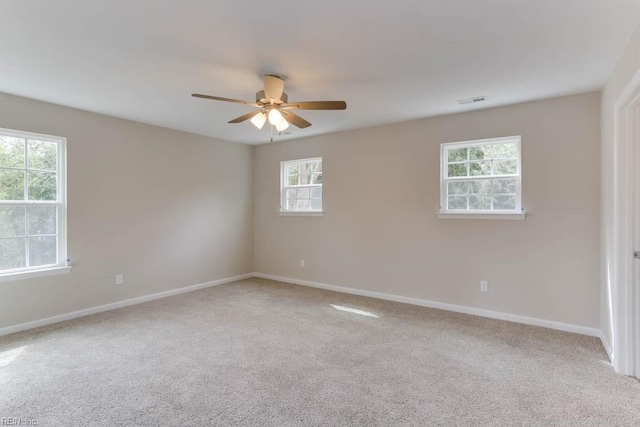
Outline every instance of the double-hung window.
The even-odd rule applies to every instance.
[[[281,162],[281,191],[280,212],[285,213],[320,213],[323,211],[322,194],[322,158],[312,158],[299,160],[285,161]]]
[[[68,271],[66,267],[66,193],[65,167],[66,142],[65,138],[0,129],[0,280],[8,280],[56,272]]]
[[[525,218],[521,203],[521,136],[508,137],[441,144],[441,196],[439,216],[445,218]]]

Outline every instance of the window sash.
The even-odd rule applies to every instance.
[[[441,144],[441,189],[440,212],[461,214],[470,213],[518,213],[522,211],[521,198],[521,136],[509,137]],[[509,143],[516,145],[516,157],[499,157],[486,159],[470,159],[470,148],[482,146],[489,146],[500,145]],[[491,165],[491,174],[485,175],[470,175],[470,164],[476,162],[516,161],[516,173],[508,174],[495,174],[494,164]],[[470,193],[469,188],[464,194],[449,194],[449,182],[471,182],[473,181],[491,181],[491,191],[484,193]],[[494,191],[493,180],[515,180],[515,193],[498,193]],[[494,204],[497,196],[515,196],[515,209],[494,209]],[[491,204],[489,209],[478,209],[469,207],[470,200],[472,196],[489,198]],[[467,176],[448,176],[449,170],[449,165],[457,165],[467,165]],[[454,149],[467,148],[467,158],[463,160],[449,161],[449,152]],[[456,209],[449,209],[449,197],[457,197],[466,197],[466,208]]]
[[[318,199],[322,202],[323,197],[311,197],[311,192],[313,188],[322,188],[324,184],[320,183],[312,184],[289,184],[289,177],[292,176],[299,177],[301,174],[298,168],[298,173],[294,174],[287,174],[291,166],[296,166],[300,167],[302,165],[320,163],[322,166],[322,157],[318,158],[313,158],[281,162],[281,183],[280,206],[280,212],[304,212],[308,211],[313,212],[318,212],[322,211],[322,208],[296,209],[290,209],[287,204],[287,200],[307,200]],[[287,199],[287,190],[292,189],[303,189],[308,187],[310,193],[309,198],[291,198]],[[307,174],[311,177],[314,173],[323,173],[321,172],[310,172]]]
[[[322,187],[322,184],[298,184],[294,185],[287,185],[282,188],[295,188],[314,187]]]
[[[0,269],[0,276],[24,272],[35,271],[65,266],[67,257],[67,245],[66,228],[67,224],[66,207],[66,138],[0,128],[0,135],[25,139],[25,162],[24,167],[1,167],[2,170],[16,170],[25,172],[23,200],[0,200],[0,207],[25,207],[25,234],[20,236],[2,237],[0,240],[15,239],[25,239],[25,252],[24,267],[8,269]],[[55,170],[30,168],[28,157],[28,140],[45,141],[55,143],[57,151],[57,161]],[[56,180],[56,200],[28,200],[29,195],[28,188],[28,172],[46,172],[55,174]],[[43,206],[56,207],[56,217],[55,234],[46,234],[36,235],[30,234],[28,219],[28,207]],[[43,265],[30,266],[29,239],[39,237],[56,237],[56,258],[55,263]]]
[[[502,175],[484,175],[470,176],[448,177],[442,177],[449,181],[471,181],[487,179],[502,179],[517,178],[521,175],[517,174],[506,174]]]

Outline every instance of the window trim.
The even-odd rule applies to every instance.
[[[60,267],[56,266],[53,267],[49,266],[47,268],[43,268],[27,270],[12,270],[12,272],[0,274],[0,282],[12,281],[40,277],[70,273],[73,267],[69,266]]]
[[[522,178],[521,155],[521,135],[512,136],[463,141],[444,143],[440,144],[440,203],[436,218],[443,219],[478,219],[507,220],[512,219],[521,220],[525,219],[526,214],[522,204]],[[448,177],[448,158],[445,157],[451,148],[470,147],[492,144],[506,143],[507,142],[515,142],[517,149],[517,157],[516,162],[518,174],[500,176],[507,178],[516,178],[516,207],[512,210],[450,210],[446,209],[447,203],[447,183],[457,179]],[[466,177],[459,180],[468,180],[473,179],[472,177]],[[479,179],[483,179],[480,175]]]
[[[318,187],[322,188],[322,207],[319,209],[295,210],[289,210],[284,208],[286,205],[286,189],[291,187],[285,187],[286,177],[286,165],[293,163],[301,163],[317,161],[323,162],[323,158],[320,156],[310,158],[285,160],[280,162],[280,206],[277,213],[282,216],[322,216],[324,213],[324,194],[323,183],[319,184],[309,184],[308,187]]]
[[[277,211],[277,213],[281,216],[323,216],[324,214],[324,210],[318,210],[310,211],[304,210],[300,210],[296,211]]]
[[[524,211],[521,213],[508,212],[496,213],[482,213],[473,211],[475,212],[463,213],[441,212],[437,212],[437,219],[471,219],[494,220],[524,220],[526,215]]]
[[[71,271],[71,267],[67,265],[67,178],[66,147],[67,139],[63,137],[10,129],[0,128],[0,134],[5,136],[53,142],[57,144],[57,167],[56,171],[57,179],[56,192],[57,200],[53,201],[0,201],[0,206],[15,205],[23,206],[36,205],[52,205],[58,207],[57,218],[57,259],[55,264],[51,264],[0,271],[0,282],[67,273]]]

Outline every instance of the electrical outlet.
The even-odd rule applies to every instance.
[[[488,290],[488,282],[486,281],[481,281],[480,284],[480,290],[483,292],[487,292]]]
[[[123,274],[117,274],[116,277],[116,284],[119,285],[124,284],[124,278]]]
[[[303,268],[305,267],[305,261],[306,260],[302,259],[300,261],[300,267]]]

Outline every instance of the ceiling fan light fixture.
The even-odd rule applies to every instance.
[[[278,109],[274,108],[272,108],[268,114],[268,118],[271,125],[277,126],[280,122],[284,120],[283,116],[282,115]]]
[[[267,119],[267,115],[263,112],[260,112],[254,116],[250,121],[256,128],[261,129],[264,125]]]
[[[194,93],[193,97],[239,104],[254,107],[259,109],[246,113],[227,122],[234,124],[249,121],[258,129],[262,129],[268,120],[269,128],[273,135],[274,126],[278,133],[282,133],[292,125],[301,130],[311,126],[310,122],[293,112],[292,110],[345,110],[347,106],[345,101],[321,101],[289,102],[287,94],[284,90],[284,80],[277,75],[267,74],[263,76],[263,89],[257,92],[255,102]]]
[[[279,132],[281,132],[285,130],[289,127],[289,123],[284,118],[277,124],[276,125],[276,130]]]

